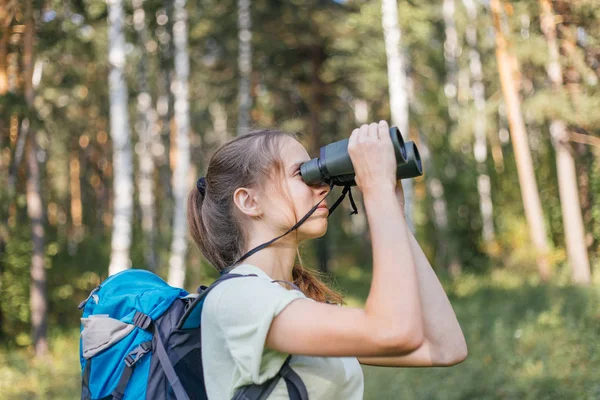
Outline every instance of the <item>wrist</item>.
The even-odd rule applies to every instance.
[[[379,198],[383,196],[394,195],[396,189],[393,185],[389,184],[376,184],[368,187],[361,188],[362,195],[365,200],[371,198]]]

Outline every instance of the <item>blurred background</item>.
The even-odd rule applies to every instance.
[[[600,111],[600,1],[415,0],[411,1],[249,0],[0,0],[0,399],[77,399],[80,393],[78,303],[109,274],[131,267],[152,270],[172,284],[194,292],[199,283],[208,284],[218,275],[190,241],[185,220],[185,200],[217,146],[253,128],[277,128],[297,133],[313,158],[321,146],[347,137],[359,125],[384,119],[418,144],[424,163],[424,176],[404,181],[409,222],[447,292],[467,340],[470,355],[464,363],[450,368],[402,369],[365,367],[365,399],[600,399]],[[351,216],[348,200],[331,218],[327,235],[302,247],[305,264],[323,272],[327,282],[344,294],[348,305],[362,305],[369,290],[372,258],[368,227],[359,191],[354,191],[360,213]]]

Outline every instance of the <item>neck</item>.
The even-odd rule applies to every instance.
[[[270,245],[245,259],[242,263],[249,263],[261,269],[270,277],[275,280],[283,280],[292,282],[292,272],[298,249],[298,245],[295,241],[295,230]],[[263,235],[257,235],[248,242],[247,252],[260,245],[273,239],[278,235],[266,237]]]

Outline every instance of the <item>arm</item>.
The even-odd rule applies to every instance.
[[[420,246],[410,231],[409,234],[410,246],[416,262],[420,296],[422,301],[425,339],[423,345],[415,351],[404,356],[388,357],[361,358],[359,361],[363,364],[385,366],[450,366],[462,362],[467,356],[468,352],[466,342],[457,319],[445,292]],[[403,210],[404,197],[400,183],[396,190],[397,201]]]
[[[373,244],[373,276],[370,291],[364,309],[340,307],[304,299],[295,300],[288,305],[273,319],[266,340],[266,347],[285,353],[321,356],[369,356],[400,355],[409,353],[420,347],[423,341],[423,321],[415,265],[409,243],[408,231],[402,210],[396,200],[393,186],[387,184],[365,192],[363,196]]]

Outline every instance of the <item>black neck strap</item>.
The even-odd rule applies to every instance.
[[[271,240],[256,247],[245,254],[229,267],[223,270],[220,274],[223,275],[229,272],[242,261],[259,251],[270,245],[277,240],[296,229],[310,217],[314,213],[324,199],[325,200],[332,192],[334,184],[333,181],[330,185],[330,192],[310,210],[307,214],[285,233]],[[353,211],[349,215],[358,214],[357,208],[352,196],[350,185],[345,185],[341,195],[329,210],[328,219],[332,214],[333,212],[345,198],[346,194],[349,194],[349,196]]]

